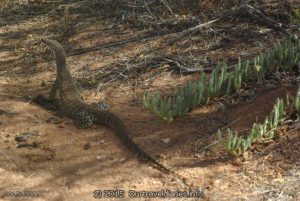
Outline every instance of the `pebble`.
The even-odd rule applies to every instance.
[[[164,138],[166,139],[162,139],[161,141],[167,144],[168,143],[171,141],[171,138]]]
[[[98,155],[97,157],[96,155],[96,160],[101,160],[102,158],[102,156]]]
[[[51,123],[56,124],[62,123],[62,120],[60,118],[53,116],[51,117],[46,120],[47,123]]]
[[[31,132],[25,131],[27,132],[24,132],[21,134],[15,137],[15,140],[18,142],[23,142],[27,141],[28,138],[34,134]]]
[[[91,144],[90,143],[86,143],[84,146],[84,150],[87,150],[91,148]]]

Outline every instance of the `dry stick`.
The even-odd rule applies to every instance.
[[[225,18],[226,18],[231,15],[236,14],[242,9],[244,8],[247,12],[256,17],[258,15],[266,21],[272,27],[283,32],[288,35],[290,35],[288,32],[281,28],[281,25],[279,24],[275,21],[264,15],[261,11],[257,10],[252,7],[248,5],[244,5],[242,6],[233,8],[233,9],[225,14],[221,17],[210,21],[184,30],[179,33],[173,33],[174,36],[176,34],[175,38],[171,39],[172,40],[167,40],[166,44],[169,45],[175,42],[185,36],[194,32],[198,31],[202,28],[208,26]],[[103,48],[115,47],[116,46],[127,44],[127,43],[134,42],[145,39],[157,37],[157,35],[153,35],[149,34],[149,35],[140,36],[133,38],[128,39],[124,41],[118,41],[113,43],[105,44],[98,46],[97,46],[75,50],[75,52],[69,54],[69,56],[77,55],[85,53],[91,51],[99,50]],[[164,59],[175,64],[177,68],[179,68],[180,72],[183,73],[194,73],[199,71],[202,72],[211,72],[212,70],[213,69],[207,68],[199,68],[197,69],[193,68],[189,68],[182,65],[177,61],[172,60],[167,58],[162,58]],[[170,34],[166,34],[167,36],[168,37],[165,36],[161,39],[165,38],[166,39],[170,37]],[[234,66],[228,68],[228,70],[231,70]],[[146,50],[146,53],[148,49],[149,51],[149,46]]]
[[[161,0],[162,2],[167,8],[171,13],[175,15],[171,8],[170,9],[169,3],[164,0]]]
[[[2,11],[4,11],[4,7],[5,9],[8,5],[10,1],[11,0],[8,0],[4,3],[3,4]]]
[[[92,51],[99,50],[103,48],[106,48],[118,46],[126,44],[132,42],[140,41],[140,40],[152,38],[157,37],[157,35],[150,34],[146,34],[148,35],[139,36],[132,38],[130,38],[126,40],[119,41],[112,43],[103,44],[98,46],[89,47],[87,48],[78,49],[73,52],[67,55],[70,56],[79,55],[84,53]]]
[[[171,63],[174,63],[178,69],[179,69],[180,73],[194,73],[199,71],[201,72],[205,69],[201,68],[192,68],[186,67],[181,64],[177,61],[164,57],[163,58],[163,59]]]
[[[174,36],[175,37],[169,40],[166,40],[166,44],[169,45],[177,41],[185,36],[197,31],[201,30],[201,28],[208,26],[232,15],[237,14],[240,10],[244,8],[248,13],[257,18],[262,19],[270,26],[277,30],[278,30],[290,36],[290,35],[287,31],[282,28],[280,24],[265,15],[260,11],[248,5],[244,5],[242,6],[233,8],[232,10],[227,12],[222,16],[216,19],[210,21],[184,30],[178,33],[173,33]],[[103,48],[107,48],[112,47],[123,45],[132,42],[134,42],[145,39],[157,37],[157,35],[149,34],[148,35],[140,36],[122,41],[118,41],[113,43],[110,43],[92,47],[79,49],[69,54],[68,56],[78,55],[81,54],[91,51],[99,50]],[[170,34],[165,34],[169,37],[165,37],[165,39],[170,38]]]
[[[180,32],[177,37],[166,42],[169,44],[173,43],[187,35],[199,30],[202,28],[211,24],[219,21],[229,16],[235,11],[236,13],[241,11],[242,9],[246,10],[249,14],[259,19],[259,20],[263,19],[269,26],[276,30],[280,31],[289,36],[291,36],[291,34],[282,28],[281,24],[280,24],[274,20],[265,15],[259,10],[256,9],[249,5],[242,5],[241,7],[232,9],[232,11],[217,19],[215,19],[203,24],[200,24],[194,27],[191,27]],[[185,73],[204,72],[212,71],[212,69],[207,69],[199,68],[197,69],[193,68],[189,68],[182,65],[177,61],[172,60],[167,58],[162,58],[164,59],[175,64],[180,70],[181,73]],[[234,68],[234,65],[229,68]],[[298,66],[299,64],[300,66],[300,60],[299,62]]]
[[[273,29],[277,30],[282,32],[288,36],[291,36],[291,34],[284,29],[283,29],[281,24],[272,19],[264,14],[259,10],[249,5],[244,5],[246,6],[240,7],[247,11],[251,16],[253,16],[259,20],[262,20],[268,24]]]
[[[144,0],[144,4],[148,12],[152,17],[154,20],[158,20],[157,19],[153,14],[148,6],[148,3],[147,5],[146,0]]]
[[[209,148],[219,143],[221,141],[217,140],[212,143],[206,146],[199,151],[197,152],[200,153]],[[220,129],[221,130],[225,129],[229,127],[233,124],[240,120],[242,118],[240,117],[237,118],[229,123],[225,126]],[[215,132],[211,137],[217,134],[219,132]]]
[[[292,127],[292,128],[287,131],[291,132],[292,131],[296,131],[300,130],[300,122],[298,123],[297,123],[293,126]]]
[[[17,161],[10,156],[2,150],[0,150],[0,156],[3,155],[7,160],[10,164],[11,165],[17,168],[18,170],[20,167],[19,161]]]
[[[298,78],[297,76],[296,81],[298,86],[298,90],[300,90],[300,61],[299,59],[297,66],[297,70]]]
[[[149,35],[139,36],[122,41],[118,41],[113,43],[110,43],[92,47],[86,48],[78,49],[68,55],[68,56],[72,56],[81,54],[92,51],[99,50],[103,48],[107,48],[112,47],[123,45],[128,43],[133,42],[139,41],[145,39],[157,37],[157,35],[149,34],[147,34]],[[176,37],[176,38],[172,40],[166,40],[168,45],[191,33],[199,30],[204,27],[212,24],[230,16],[233,11],[240,10],[235,8],[230,11],[224,15],[219,18],[212,20],[203,24],[200,24],[194,27],[191,27],[182,31],[179,33],[171,33],[177,36]],[[170,36],[171,35],[166,33],[167,37],[164,38],[166,39],[170,37]]]
[[[174,63],[178,69],[179,69],[180,73],[193,73],[200,72],[211,73],[214,69],[210,68],[212,67],[200,68],[196,68],[183,66],[179,61],[173,60],[169,58],[163,57],[161,58],[171,63]],[[235,68],[236,64],[232,65],[227,67],[227,71],[229,72]]]
[[[198,26],[191,27],[180,32],[181,33],[176,33],[176,34],[175,38],[166,41],[167,45],[169,45],[188,35],[194,32],[196,32],[202,29],[202,28],[210,25],[226,18],[232,15],[232,14],[236,14],[240,9],[242,7],[234,7],[234,8],[227,12],[225,14],[218,18],[202,24],[196,25]]]
[[[265,22],[271,27],[274,29],[282,32],[289,36],[291,36],[291,34],[282,28],[281,24],[280,24],[274,20],[265,15],[259,10],[256,9],[249,5],[245,4],[244,4],[239,7],[236,7],[231,10],[232,11],[227,12],[222,16],[221,17],[202,24],[200,24],[194,27],[191,27],[182,31],[174,38],[166,42],[169,45],[177,41],[185,36],[197,31],[198,31],[202,28],[212,24],[230,16],[238,13],[243,9],[252,16],[253,16],[259,19],[259,20],[263,20]]]
[[[206,26],[210,25],[221,20],[223,18],[218,18],[213,20],[212,20],[208,22],[201,24],[198,25],[194,27],[191,27],[182,31],[178,34],[176,34],[176,37],[167,41],[168,46],[169,45],[177,41],[185,36],[186,36],[192,33],[193,32],[198,31],[202,28]]]
[[[205,72],[207,73],[212,71],[213,69],[209,68],[211,67],[205,68],[201,68],[187,67],[181,64],[179,61],[170,59],[170,58],[163,57],[162,59],[163,59],[169,62],[170,63],[172,63],[176,65],[176,70],[180,72],[180,74],[186,74],[200,72]]]

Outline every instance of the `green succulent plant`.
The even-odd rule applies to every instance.
[[[199,82],[190,82],[186,85],[178,88],[173,96],[165,97],[161,97],[158,92],[151,96],[149,93],[145,93],[143,99],[144,106],[152,111],[165,121],[171,122],[174,118],[182,116],[191,110],[201,105],[209,102],[213,98],[221,96],[225,94],[229,94],[233,91],[241,89],[244,83],[248,81],[249,76],[254,77],[259,81],[263,80],[266,73],[272,73],[277,72],[279,68],[281,68],[286,71],[290,71],[297,63],[300,59],[300,40],[295,37],[293,38],[285,38],[282,40],[275,43],[271,49],[265,52],[261,52],[251,61],[243,61],[239,57],[237,63],[234,67],[234,71],[232,73],[228,73],[228,66],[226,62],[220,62],[212,72],[209,77],[204,73],[199,74]],[[276,127],[278,123],[276,119],[278,115],[274,113],[268,119],[270,126]]]

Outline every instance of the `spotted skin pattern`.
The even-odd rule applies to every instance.
[[[110,110],[111,106],[107,103],[105,102],[100,102],[94,105],[99,108],[101,110]]]
[[[81,128],[86,128],[90,127],[93,123],[97,123],[102,124],[112,129],[118,136],[122,142],[129,150],[135,154],[140,161],[147,162],[151,164],[158,169],[166,174],[175,173],[169,169],[159,163],[153,158],[141,149],[130,137],[131,133],[127,127],[119,117],[115,114],[109,111],[110,107],[109,105],[104,103],[100,103],[97,105],[89,105],[83,102],[78,91],[75,83],[68,69],[66,64],[65,53],[63,48],[57,41],[46,39],[41,40],[55,53],[56,63],[56,68],[57,74],[51,90],[49,95],[49,99],[52,100],[56,99],[58,95],[59,108],[65,115],[74,120],[76,125]]]

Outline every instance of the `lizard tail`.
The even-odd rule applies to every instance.
[[[141,149],[131,138],[130,136],[130,132],[119,117],[113,113],[108,111],[101,111],[101,114],[97,116],[98,123],[103,124],[108,127],[112,129],[118,136],[123,144],[132,152],[136,155],[139,160],[143,162],[146,162],[153,163],[151,164],[155,166],[154,167],[167,174],[173,173],[173,172],[158,162],[152,157]]]
[[[188,183],[187,179],[186,178],[179,175],[158,162],[152,157],[141,149],[130,137],[131,133],[130,132],[123,122],[118,116],[111,112],[107,111],[100,111],[102,112],[97,112],[98,118],[97,117],[98,123],[99,123],[108,127],[112,129],[118,136],[124,145],[132,152],[136,155],[139,160],[143,162],[147,162],[151,164],[156,168],[165,174],[174,175],[179,178],[184,185],[190,189],[194,187],[193,184]]]

